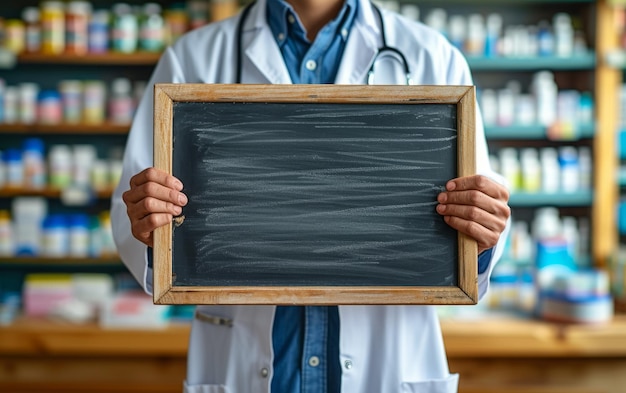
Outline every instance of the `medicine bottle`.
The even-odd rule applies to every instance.
[[[101,124],[105,121],[106,93],[106,85],[101,81],[85,81],[83,85],[83,121],[88,124]]]
[[[156,3],[146,3],[143,8],[142,16],[140,26],[139,41],[140,49],[151,52],[157,52],[162,50],[165,44],[165,23],[162,15],[161,14],[162,10],[160,5]]]
[[[11,219],[10,214],[8,210],[0,210],[0,256],[10,256],[14,255],[15,250],[14,249],[13,232]]]
[[[129,79],[125,78],[117,78],[113,80],[111,87],[111,95],[109,101],[109,114],[111,122],[118,124],[129,124],[132,120],[134,109],[134,102],[131,89],[131,83]]]
[[[14,86],[7,86],[4,90],[3,117],[4,123],[12,124],[13,123],[17,123],[19,119],[19,89]]]
[[[88,51],[91,53],[105,53],[109,48],[109,39],[110,31],[109,27],[110,21],[110,14],[108,10],[101,9],[93,12],[88,25]]]
[[[50,149],[48,157],[49,175],[49,183],[51,187],[59,189],[64,189],[71,185],[72,181],[72,155],[70,147],[67,145],[53,145]]]
[[[25,187],[40,189],[45,187],[46,183],[46,175],[45,150],[43,140],[39,138],[29,138],[24,141],[22,155],[24,171],[24,183]]]
[[[64,3],[59,1],[43,1],[40,6],[41,12],[42,43],[41,52],[45,54],[59,54],[63,52],[65,48],[65,32],[64,9]]]
[[[61,123],[63,115],[61,99],[60,94],[55,90],[44,90],[39,93],[38,100],[38,123],[43,124],[52,125]]]
[[[136,15],[134,14],[131,6],[125,3],[118,3],[113,6],[112,41],[112,49],[117,52],[128,53],[132,53],[136,51],[138,43],[138,21]]]
[[[68,252],[69,256],[83,258],[89,255],[90,248],[89,217],[84,214],[71,214],[68,219],[68,231],[69,243]]]
[[[41,254],[48,257],[63,257],[68,255],[69,243],[68,229],[65,216],[58,214],[52,214],[45,217],[42,225]]]
[[[25,7],[22,12],[22,18],[25,24],[25,52],[30,53],[38,53],[41,49],[41,36],[40,13],[38,7]]]
[[[13,148],[9,148],[4,153],[4,160],[6,167],[6,186],[10,188],[18,188],[23,187],[24,183],[24,171],[21,150]]]
[[[65,36],[66,46],[65,50],[67,53],[78,54],[82,55],[88,52],[88,25],[92,10],[91,4],[86,1],[71,1],[67,4],[65,18]]]
[[[25,48],[25,26],[22,20],[14,19],[10,19],[5,22],[5,31],[4,48],[9,51],[15,54],[21,53]]]
[[[32,124],[37,122],[38,115],[37,108],[38,103],[37,103],[39,91],[39,86],[35,83],[22,83],[19,87],[19,112],[20,122],[26,124]]]
[[[74,124],[79,123],[82,119],[82,82],[78,80],[64,80],[59,83],[59,91],[61,95],[63,114],[63,120],[65,123]]]

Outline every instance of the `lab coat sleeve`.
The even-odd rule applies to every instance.
[[[504,178],[493,170],[490,165],[489,155],[482,118],[481,111],[476,102],[476,125],[475,130],[476,168],[476,172],[506,186]],[[469,67],[464,57],[456,48],[452,48],[452,61],[449,62],[448,75],[447,77],[451,84],[462,85],[472,85],[474,84]],[[488,268],[482,273],[478,275],[479,300],[485,295],[488,289],[490,275],[497,261],[501,258],[508,235],[511,223],[511,217],[507,221],[505,229],[501,235],[498,242],[494,248]],[[459,73],[459,65],[461,70]]]
[[[120,181],[112,195],[111,204],[111,221],[114,240],[119,254],[122,260],[134,277],[143,287],[148,294],[152,294],[152,269],[148,268],[147,257],[147,246],[136,239],[132,234],[125,204],[122,199],[122,194],[130,188],[130,180],[132,176],[153,165],[153,88],[155,83],[184,83],[184,78],[181,66],[173,50],[168,48],[161,57],[153,73],[138,107],[127,139],[123,162],[123,169]]]

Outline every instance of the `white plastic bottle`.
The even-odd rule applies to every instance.
[[[558,88],[555,81],[552,72],[546,71],[541,71],[534,75],[532,83],[532,92],[535,97],[537,108],[536,113],[538,123],[543,126],[548,127],[552,126],[555,122],[557,118],[557,106]]]
[[[542,187],[542,191],[546,193],[555,193],[559,191],[560,185],[560,168],[558,160],[558,153],[556,149],[551,147],[541,148],[540,154]]]

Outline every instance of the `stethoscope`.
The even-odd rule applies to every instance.
[[[367,81],[368,85],[374,84],[374,71],[377,60],[382,57],[387,56],[399,58],[404,70],[407,85],[411,85],[413,84],[408,63],[403,53],[396,48],[387,45],[387,44],[383,19],[381,11],[376,6],[372,4],[378,16],[381,28],[381,32],[382,46],[379,48],[370,68]],[[243,27],[251,8],[256,2],[252,2],[243,9],[241,16],[238,22],[236,40],[237,47],[236,76],[236,83],[241,83],[242,75],[242,43]]]

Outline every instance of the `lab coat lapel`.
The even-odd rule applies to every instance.
[[[348,38],[342,59],[335,81],[336,84],[363,84],[367,83],[367,74],[375,58],[378,51],[378,39],[380,32],[374,18],[370,3],[361,2],[356,20]]]
[[[245,71],[246,63],[251,63],[266,79],[266,81],[257,81],[257,83],[286,84],[290,84],[291,80],[286,66],[283,60],[282,55],[278,46],[271,34],[271,31],[265,23],[256,33],[254,37],[248,46],[244,46],[244,69]],[[248,73],[244,71],[244,76]]]

